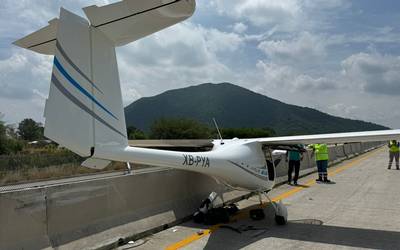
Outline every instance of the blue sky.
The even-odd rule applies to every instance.
[[[208,82],[230,82],[287,103],[315,108],[333,115],[374,122],[396,128],[400,128],[400,13],[400,1],[388,1],[360,0],[356,1],[336,0],[327,1],[317,0],[284,0],[278,1],[256,0],[197,0],[197,9],[193,17],[184,22],[136,42],[117,49],[124,103],[128,104],[141,97],[156,95],[167,90]],[[62,6],[84,17],[81,8],[92,4],[103,5],[113,1],[100,1],[68,0],[63,1],[25,0],[16,1],[2,0],[0,6],[0,111],[8,123],[15,123],[28,116],[43,122],[44,101],[48,93],[51,65],[51,57],[36,54],[13,46],[11,42],[45,25],[47,21],[57,16]]]

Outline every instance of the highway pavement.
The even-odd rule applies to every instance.
[[[228,224],[221,224],[213,226],[206,226],[188,222],[163,231],[151,236],[121,247],[118,249],[359,249],[363,248],[376,249],[400,249],[400,170],[387,169],[388,154],[387,149],[383,147],[339,164],[329,169],[331,179],[336,183],[332,184],[319,184],[315,182],[315,173],[299,180],[300,186],[295,187],[285,184],[278,187],[268,194],[275,201],[281,200],[287,206],[289,214],[289,221],[286,226],[277,226],[274,221],[274,213],[271,205],[265,201],[263,205],[266,217],[263,221],[252,221],[248,216],[248,210],[259,206],[257,196],[238,203],[241,210]]]

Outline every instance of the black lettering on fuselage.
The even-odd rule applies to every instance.
[[[200,165],[198,164],[202,162],[201,159],[201,157],[200,156],[196,156],[196,166]]]
[[[199,156],[195,156],[191,155],[183,154],[183,161],[182,165],[198,167],[210,168],[210,159],[207,157]]]
[[[189,161],[188,165],[190,165],[190,166],[194,164],[194,157],[191,155],[189,155]]]
[[[184,161],[182,164],[183,165],[187,165],[188,163],[188,156],[184,154],[183,153]]]
[[[208,157],[207,156],[205,163],[205,167],[210,167],[210,161]]]

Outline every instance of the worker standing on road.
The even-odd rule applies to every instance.
[[[295,173],[293,180],[293,185],[297,185],[298,177],[299,179],[300,163],[302,159],[303,161],[303,152],[292,150],[288,150],[286,153],[286,162],[289,161],[288,166],[288,182],[289,186],[291,184],[293,169]]]
[[[318,172],[318,179],[315,181],[319,182],[330,183],[332,182],[328,179],[328,172],[327,172],[329,156],[328,153],[328,148],[326,144],[312,144],[308,146],[313,150],[315,154],[315,158],[317,166]]]
[[[393,163],[393,158],[395,159],[396,163],[396,169],[399,170],[399,157],[400,147],[399,143],[395,140],[391,140],[388,145],[389,149],[389,162],[388,169],[391,169],[392,161]]]

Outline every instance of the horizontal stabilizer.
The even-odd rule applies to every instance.
[[[88,168],[96,169],[100,170],[105,168],[112,162],[110,161],[101,159],[93,158],[89,158],[85,160],[81,165]]]
[[[18,46],[24,48],[43,54],[50,55],[54,55],[55,51],[56,43],[56,39],[58,27],[59,20],[56,18],[49,21],[49,25],[18,40],[13,43]]]
[[[113,41],[115,46],[121,46],[134,41],[185,20],[193,14],[196,6],[195,0],[147,0],[143,1],[131,0],[124,0],[119,2],[100,7],[96,6],[90,6],[83,8],[86,15],[90,21],[91,25],[101,30],[109,39]]]

